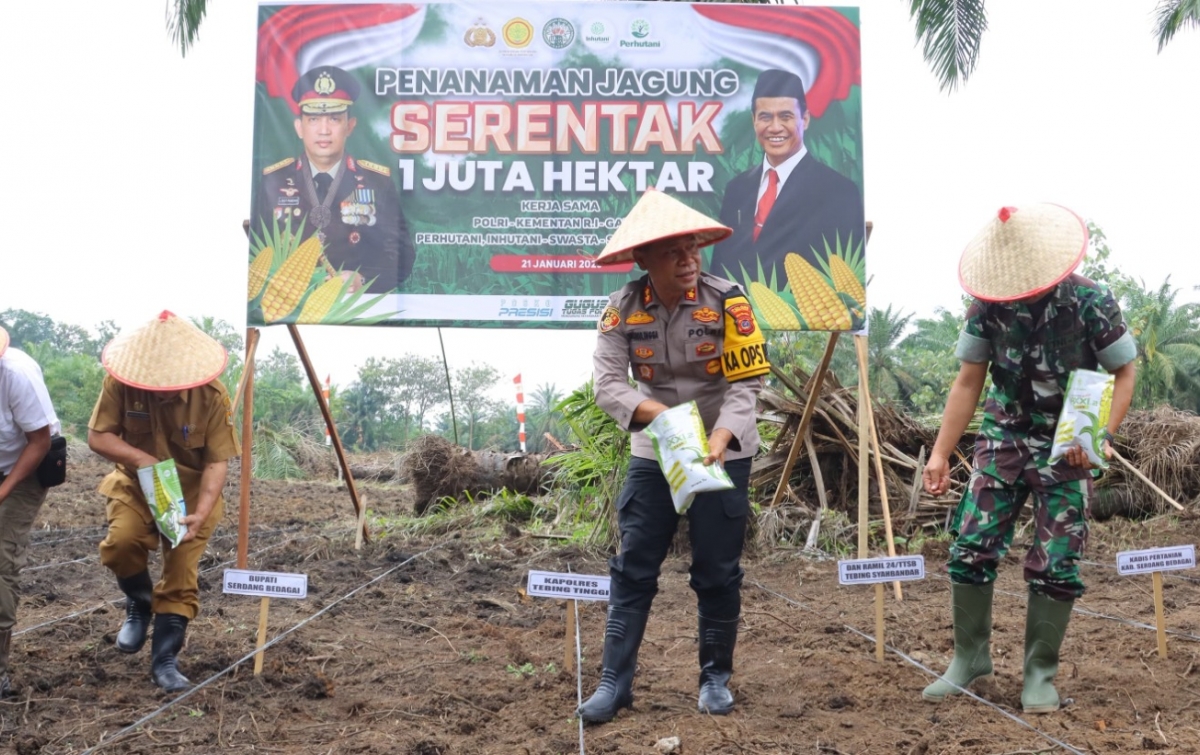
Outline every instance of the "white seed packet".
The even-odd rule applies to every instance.
[[[1065,457],[1067,450],[1074,445],[1080,445],[1094,466],[1106,469],[1109,465],[1104,453],[1104,438],[1109,418],[1114,387],[1114,375],[1087,370],[1075,370],[1070,374],[1049,460],[1052,464]]]
[[[705,467],[703,460],[710,451],[701,416],[695,401],[690,401],[662,412],[643,430],[653,443],[657,459],[669,484],[675,509],[680,514],[685,513],[691,505],[696,494],[710,491],[732,489],[735,485],[719,461]]]
[[[185,501],[182,491],[177,468],[173,459],[168,459],[151,466],[138,468],[139,483],[160,532],[173,546],[178,546],[187,532],[187,527],[179,521],[187,515]]]

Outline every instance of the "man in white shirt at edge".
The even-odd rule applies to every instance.
[[[9,335],[0,327],[0,698],[11,694],[8,664],[19,595],[18,576],[25,563],[30,530],[48,491],[38,483],[35,471],[49,450],[52,436],[60,432],[60,424],[50,400],[39,365],[29,356],[18,349],[9,347]]]

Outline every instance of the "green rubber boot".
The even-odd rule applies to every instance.
[[[1047,713],[1057,711],[1060,706],[1060,699],[1053,683],[1058,667],[1060,649],[1072,611],[1074,601],[1059,601],[1031,591],[1028,603],[1025,639],[1024,683],[1021,700],[1024,713]]]
[[[952,583],[952,612],[954,627],[954,657],[943,676],[926,687],[922,693],[924,700],[941,703],[947,696],[961,694],[958,688],[965,688],[979,678],[992,675],[993,669],[990,653],[990,637],[992,626],[993,583],[982,585],[971,585]]]

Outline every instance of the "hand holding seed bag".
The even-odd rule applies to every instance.
[[[1079,445],[1094,466],[1106,469],[1108,465],[1104,445],[1109,418],[1115,381],[1113,375],[1086,370],[1076,370],[1070,373],[1049,462],[1053,463],[1065,457],[1072,446]]]
[[[686,513],[698,492],[733,489],[734,484],[719,461],[707,466],[703,463],[709,452],[709,447],[699,410],[694,400],[661,412],[643,431],[653,443],[657,459],[670,487],[674,507],[679,514]]]
[[[187,527],[180,522],[187,515],[185,501],[174,459],[168,459],[151,466],[138,468],[139,482],[160,533],[174,546],[179,546],[187,532]]]

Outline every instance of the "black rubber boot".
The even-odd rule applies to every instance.
[[[649,613],[609,607],[603,655],[603,668],[600,683],[594,694],[578,708],[577,713],[583,721],[590,723],[604,723],[612,720],[621,708],[633,707],[632,683],[637,662],[637,653],[644,635]]]
[[[721,621],[706,618],[702,613],[699,617],[699,637],[700,687],[698,707],[701,712],[724,716],[733,710],[734,698],[727,686],[732,673],[734,650],[737,638],[739,619]]]
[[[175,692],[185,690],[191,686],[190,681],[178,671],[177,656],[183,645],[188,623],[187,617],[175,614],[155,614],[154,619],[154,630],[151,649],[152,657],[152,677],[155,684],[167,692]]]
[[[126,618],[116,637],[116,646],[119,651],[127,653],[136,653],[144,646],[150,625],[153,585],[148,572],[144,571],[130,577],[118,578],[118,585],[127,597],[126,604]]]
[[[8,666],[10,655],[12,632],[12,628],[4,630],[0,630],[0,698],[6,698],[12,695],[10,678],[8,672]]]

